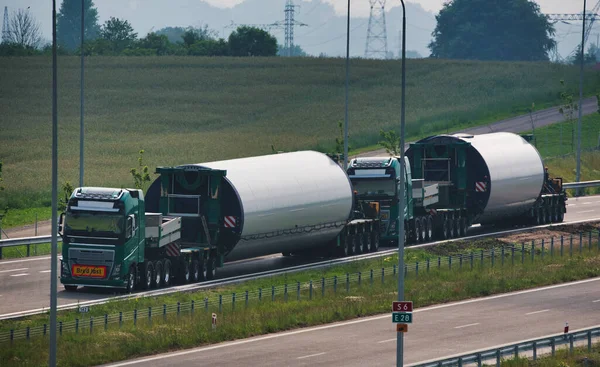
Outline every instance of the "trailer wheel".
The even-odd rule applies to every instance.
[[[179,278],[180,276],[179,283],[181,284],[185,284],[189,283],[191,276],[190,266],[187,260],[188,259],[183,259],[180,263],[181,268],[180,269],[180,273]]]
[[[548,206],[546,209],[546,222],[548,223],[552,223],[554,218],[554,211],[552,206]]]
[[[460,235],[461,237],[465,237],[467,232],[467,226],[468,228],[467,220],[465,217],[461,217],[460,220]]]
[[[214,256],[209,256],[208,260],[207,261],[207,280],[211,280],[215,279],[216,275],[216,270],[217,266],[216,261],[216,257]]]
[[[155,266],[154,276],[154,280],[153,284],[155,288],[161,288],[163,285],[163,267],[161,262],[160,261],[156,261]]]
[[[414,221],[414,239],[415,243],[420,243],[422,239],[421,236],[421,223],[419,219],[420,218],[415,218]]]
[[[171,261],[168,259],[166,259],[164,263],[163,280],[163,285],[167,287],[171,285]]]
[[[377,252],[379,248],[380,242],[380,238],[378,230],[377,229],[373,231],[371,235],[371,252]]]
[[[203,260],[199,263],[200,267],[200,280],[203,281],[207,280],[208,278],[208,255],[204,256],[203,255]]]
[[[426,226],[426,242],[432,241],[433,239],[433,220],[431,216],[427,216],[425,220]]]
[[[153,283],[153,278],[154,268],[151,262],[146,262],[144,268],[143,284],[143,288],[144,290],[148,290],[152,287]]]
[[[195,283],[200,281],[201,271],[199,261],[196,259],[195,258],[192,262],[192,268],[191,281]]]
[[[427,230],[428,232],[427,225],[427,219],[424,217],[420,217],[422,218],[419,218],[421,229],[421,233],[420,238],[421,236],[421,242],[426,242],[428,241],[427,236]]]
[[[364,232],[363,235],[364,248],[364,252],[367,253],[372,252],[372,239],[371,232]]]
[[[358,255],[363,253],[364,251],[364,236],[361,234],[357,234],[353,237],[355,237],[354,243],[355,245],[354,249],[354,253]]]
[[[449,221],[447,217],[445,215],[442,219],[442,239],[444,240],[449,239]]]

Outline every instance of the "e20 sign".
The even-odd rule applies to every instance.
[[[413,302],[411,301],[394,301],[393,304],[392,312],[412,312],[413,310]]]

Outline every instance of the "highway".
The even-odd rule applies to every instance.
[[[0,316],[34,309],[48,308],[50,296],[49,276],[50,270],[49,256],[0,261]],[[286,268],[290,266],[303,264],[313,261],[306,258],[288,258],[277,254],[269,256],[226,264],[217,274],[219,279],[269,270]],[[569,199],[566,217],[565,222],[596,219],[600,220],[600,196],[592,196]],[[59,282],[58,295],[58,305],[63,305],[101,299],[121,294],[108,289],[93,289],[81,288],[75,293],[66,292]],[[470,229],[469,233],[477,234],[494,231],[494,228],[475,227]]]
[[[406,365],[449,356],[474,350],[491,348],[500,345],[560,333],[567,321],[571,331],[600,324],[600,277],[588,280],[428,307],[415,309],[412,320],[404,339],[404,361]],[[371,366],[395,366],[396,356],[396,331],[391,319],[391,303],[389,314],[337,323],[223,343],[201,348],[143,358],[109,365],[113,367],[128,366],[181,366],[198,365],[210,360],[211,367],[239,365],[260,366],[328,366],[332,367]]]
[[[527,114],[495,122],[491,124],[450,132],[451,134],[456,133],[482,134],[494,132],[504,132],[523,133],[521,132],[532,130],[531,117]],[[566,120],[559,112],[558,106],[534,112],[533,116],[535,127],[538,128]],[[598,112],[598,103],[596,97],[591,97],[583,100],[582,107],[582,115],[588,115]],[[378,150],[359,154],[356,156],[367,157],[373,157],[375,156],[388,155],[383,148]],[[409,143],[404,146],[407,148]]]

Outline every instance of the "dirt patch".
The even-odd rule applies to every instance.
[[[600,224],[600,222],[595,222],[591,223],[586,223],[571,225],[564,225],[542,229],[519,233],[497,238],[504,244],[519,244],[524,243],[529,244],[534,240],[537,247],[541,246],[542,239],[549,243],[551,238],[555,238],[555,241],[562,236],[566,239],[573,235],[577,238],[579,233],[584,233],[584,237],[587,237],[587,233],[591,231],[597,231]],[[592,235],[593,240],[597,240],[597,235]]]

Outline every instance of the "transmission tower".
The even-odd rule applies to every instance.
[[[598,19],[600,19],[600,15],[596,14],[600,9],[600,0],[599,0],[594,7],[590,13],[586,13],[585,19],[587,23],[584,36],[584,46],[588,39],[592,29],[594,22]],[[559,21],[583,21],[583,14],[546,14],[547,18],[555,23]],[[578,49],[582,45],[578,45],[570,54],[569,56],[576,54]],[[555,56],[560,60],[557,50],[555,50]]]
[[[9,18],[8,13],[8,9],[6,5],[4,9],[4,14],[2,32],[2,38],[1,42],[4,43],[9,42],[10,38]]]
[[[386,0],[369,0],[370,4],[370,14],[368,26],[365,53],[365,58],[386,58],[388,53],[387,34],[385,14],[385,6]]]
[[[267,24],[237,24],[232,21],[230,25],[223,27],[226,28],[235,28],[239,26],[246,26],[255,27],[269,32],[273,29],[285,29],[285,42],[286,56],[293,56],[294,40],[294,27],[297,26],[303,27],[309,25],[295,20],[295,9],[298,5],[294,5],[293,0],[287,0],[284,10],[285,20]]]

